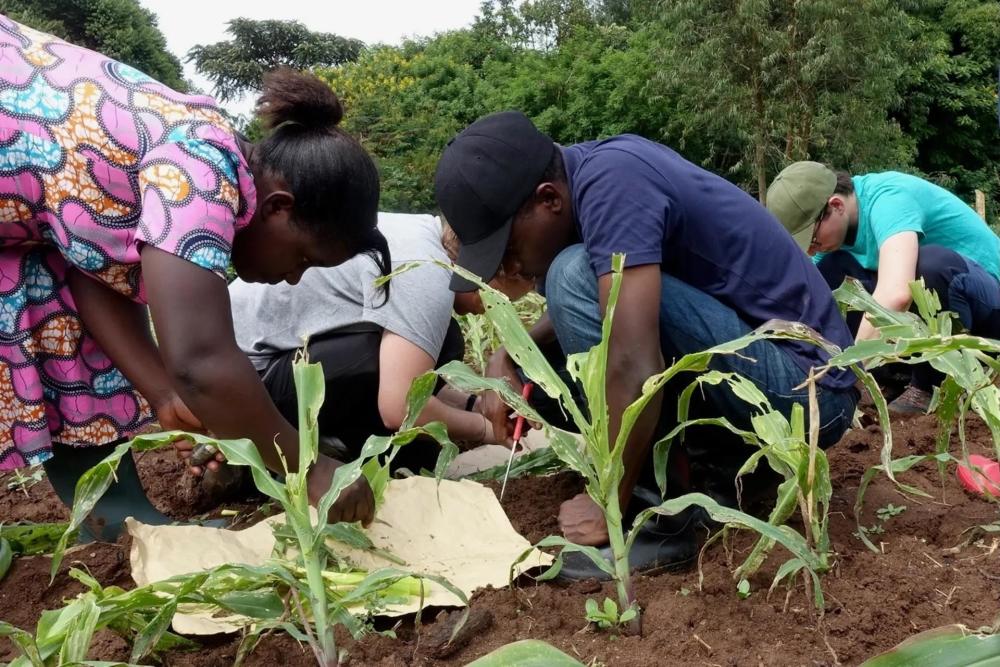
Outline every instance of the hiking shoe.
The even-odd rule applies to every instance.
[[[708,516],[700,507],[692,506],[673,516],[655,515],[640,528],[628,555],[630,571],[650,575],[664,572],[681,570],[693,565],[697,558],[699,543],[697,530],[707,523]],[[604,582],[612,578],[587,556],[579,552],[568,552],[563,557],[563,566],[557,576],[558,581],[579,581],[593,578]],[[596,548],[608,562],[612,562],[613,556],[609,545]]]
[[[931,400],[931,393],[925,390],[919,388],[911,384],[906,388],[907,389],[888,405],[889,410],[897,414],[914,415],[921,414],[925,414],[928,410]]]

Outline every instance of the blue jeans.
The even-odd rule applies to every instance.
[[[670,275],[662,274],[659,314],[661,348],[667,365],[685,354],[700,351],[737,338],[753,330],[734,310],[711,296]],[[601,341],[601,323],[597,278],[589,263],[588,254],[582,245],[574,245],[563,250],[552,263],[546,277],[547,308],[563,353],[570,354],[584,351]],[[737,373],[751,380],[767,397],[774,408],[788,417],[795,402],[808,409],[807,390],[794,388],[806,381],[806,374],[783,349],[781,344],[765,340],[756,342],[741,352],[742,356],[718,355],[710,362],[713,369]],[[834,390],[817,387],[821,419],[820,444],[824,448],[836,443],[851,424],[859,393],[853,388]],[[725,417],[737,427],[751,431],[751,407],[726,387],[706,387],[703,403],[692,406],[692,417]],[[739,466],[749,452],[740,441],[715,428],[708,437],[687,438],[687,449],[693,460],[696,456],[719,457],[733,456],[730,466]],[[665,388],[659,431],[669,430],[676,424],[676,398],[681,389],[695,379],[693,374],[683,374]],[[733,443],[733,452],[719,451],[719,442]]]

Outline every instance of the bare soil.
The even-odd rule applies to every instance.
[[[935,465],[920,465],[903,478],[932,495],[932,499],[903,497],[883,475],[877,478],[867,493],[863,524],[877,525],[876,510],[891,503],[907,510],[883,523],[884,533],[872,536],[882,553],[872,553],[857,539],[853,511],[858,485],[865,470],[878,463],[882,432],[875,425],[848,433],[829,453],[834,485],[830,527],[835,566],[822,580],[827,604],[821,617],[811,604],[800,581],[788,595],[783,587],[767,596],[770,581],[785,555],[779,549],[753,581],[751,597],[740,601],[731,572],[752,545],[752,535],[742,534],[707,549],[700,570],[636,578],[636,592],[645,610],[642,636],[621,636],[589,629],[582,615],[588,597],[614,596],[610,588],[593,581],[571,585],[523,583],[516,589],[478,591],[471,604],[483,620],[464,648],[440,660],[440,644],[433,641],[435,625],[449,621],[427,613],[419,630],[409,618],[395,627],[396,640],[373,633],[360,641],[342,638],[351,665],[462,665],[506,643],[525,638],[544,639],[586,663],[627,667],[657,665],[855,665],[917,632],[953,622],[975,627],[992,624],[1000,611],[1000,541],[989,534],[974,536],[968,529],[999,520],[997,505],[963,493],[950,468],[942,480]],[[56,608],[83,588],[64,574],[69,566],[83,564],[103,583],[131,587],[126,542],[92,545],[73,551],[52,586],[48,586],[48,557],[18,558],[0,585],[0,619],[32,630],[42,610]],[[559,502],[579,492],[583,485],[573,474],[563,473],[552,477],[512,479],[503,502],[514,527],[532,542],[557,531],[556,513]],[[151,496],[161,509],[181,520],[212,509],[170,453],[152,451],[138,462]],[[66,521],[67,514],[45,480],[25,492],[6,489],[6,479],[0,479],[0,521]],[[233,636],[201,639],[202,648],[193,652],[171,652],[161,657],[164,665],[208,666],[232,664],[240,641]],[[310,651],[285,635],[266,637],[249,657],[250,665],[315,665]],[[936,422],[932,416],[894,422],[895,457],[933,452]],[[111,632],[102,632],[91,649],[92,659],[128,660],[129,643]],[[973,420],[968,433],[973,451],[992,453],[987,428]],[[16,655],[10,643],[0,643],[0,661]],[[244,513],[254,508],[254,501],[227,505]]]

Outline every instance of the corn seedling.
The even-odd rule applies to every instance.
[[[586,409],[577,404],[571,391],[529,336],[517,311],[506,297],[460,267],[441,264],[477,284],[487,313],[507,351],[538,388],[557,401],[574,422],[583,439],[582,450],[575,438],[552,427],[505,381],[482,377],[462,362],[451,362],[436,371],[457,389],[473,392],[495,390],[517,413],[546,427],[553,452],[569,467],[584,477],[588,494],[603,511],[607,524],[613,560],[608,562],[596,548],[577,545],[555,536],[543,539],[536,547],[557,547],[561,550],[552,566],[538,578],[542,580],[554,578],[562,568],[563,554],[580,551],[615,581],[618,607],[622,615],[634,611],[632,630],[638,629],[640,609],[634,596],[628,562],[628,551],[641,525],[655,513],[668,515],[680,513],[692,505],[699,505],[716,521],[735,524],[756,530],[768,539],[785,546],[812,572],[822,568],[802,537],[789,530],[771,525],[737,510],[725,507],[703,494],[690,494],[670,500],[639,515],[630,531],[626,533],[623,523],[618,491],[624,470],[622,459],[625,444],[640,414],[668,381],[683,372],[704,373],[714,355],[735,353],[762,338],[762,334],[753,333],[702,352],[686,355],[661,373],[648,379],[644,384],[641,395],[624,412],[616,439],[611,441],[606,396],[606,367],[612,323],[620,289],[624,256],[616,255],[613,260],[613,276],[600,343],[584,353],[570,355],[566,366],[574,381],[580,385],[586,399]],[[393,275],[420,265],[412,263],[399,268]]]
[[[635,607],[630,608],[621,613],[615,601],[605,597],[604,601],[600,606],[595,599],[588,599],[585,606],[585,619],[601,629],[607,629],[628,624],[634,620],[637,614]]]
[[[20,490],[27,497],[29,497],[28,490],[43,479],[45,474],[43,466],[39,464],[29,467],[26,472],[19,468],[13,471],[10,478],[7,483],[7,488],[11,490]]]
[[[771,587],[771,592],[783,580],[805,571],[812,580],[813,600],[818,609],[823,610],[824,600],[818,576],[829,569],[830,542],[828,534],[829,504],[833,492],[826,453],[818,447],[819,427],[819,411],[815,390],[815,376],[811,374],[808,381],[810,406],[810,431],[805,433],[803,406],[795,404],[789,419],[772,408],[767,398],[750,380],[735,374],[712,371],[701,375],[682,392],[679,400],[678,417],[683,421],[655,446],[654,454],[660,487],[664,489],[665,481],[663,475],[670,446],[689,427],[695,425],[711,425],[724,428],[741,437],[744,442],[757,448],[737,473],[737,480],[755,470],[761,459],[765,459],[771,469],[784,478],[777,491],[777,501],[768,518],[768,524],[777,529],[801,537],[785,524],[798,507],[807,528],[803,539],[812,557],[808,560],[795,557],[780,567]],[[739,429],[723,418],[686,419],[693,393],[703,386],[725,384],[738,397],[746,402],[751,415],[752,432]],[[775,541],[762,534],[751,552],[734,574],[749,596],[749,578],[760,568],[775,545]]]
[[[465,362],[483,375],[490,357],[502,343],[500,336],[492,320],[484,314],[471,313],[455,317],[460,326],[465,344],[466,353]],[[545,298],[535,292],[530,292],[513,303],[525,327],[531,327],[545,311]]]
[[[949,312],[943,312],[937,295],[925,287],[922,280],[911,282],[910,287],[917,313],[892,311],[883,307],[856,281],[849,279],[834,293],[838,301],[847,308],[864,312],[878,331],[878,338],[860,342],[830,359],[830,364],[837,366],[865,363],[869,368],[896,362],[908,364],[928,363],[946,377],[936,391],[931,406],[939,422],[935,459],[943,475],[947,463],[954,460],[949,454],[951,437],[957,427],[961,450],[961,460],[968,461],[965,423],[970,410],[979,416],[990,430],[996,454],[1000,457],[1000,388],[996,386],[1000,365],[995,357],[1000,351],[1000,341],[966,334],[953,333],[954,315]],[[906,494],[928,497],[926,492],[898,481],[895,475],[926,459],[922,457],[908,457],[893,461],[890,421],[880,406],[880,419],[885,437],[878,470],[883,472]],[[855,510],[862,539],[872,549],[876,548],[864,537],[865,529],[859,523],[866,484],[859,488]]]
[[[27,556],[41,554],[53,553],[57,547],[62,536],[67,531],[68,523],[64,522],[57,522],[53,523],[17,523],[0,525],[0,537],[8,541],[14,554]],[[75,532],[71,536],[75,538]]]
[[[51,627],[40,624],[40,633],[29,651],[17,629],[5,628],[24,650],[28,665],[50,664],[57,648],[61,665],[66,644],[86,644],[99,623],[137,632],[134,662],[159,645],[179,605],[194,605],[239,614],[258,621],[244,646],[251,646],[261,632],[281,628],[309,645],[320,665],[337,665],[340,659],[334,639],[334,626],[342,623],[355,635],[365,631],[356,614],[367,615],[403,599],[423,599],[424,579],[435,582],[465,601],[465,594],[440,577],[416,578],[391,568],[359,573],[329,551],[326,540],[334,539],[365,550],[374,548],[366,536],[352,524],[328,524],[327,513],[342,491],[359,478],[367,466],[373,488],[379,499],[388,481],[388,462],[371,464],[376,458],[425,434],[432,437],[454,450],[441,423],[412,427],[433,391],[435,376],[430,373],[416,380],[407,397],[408,412],[401,431],[393,436],[371,437],[365,444],[359,458],[336,469],[331,486],[313,512],[308,503],[307,473],[319,454],[317,418],[325,390],[321,368],[299,356],[292,368],[299,402],[299,465],[296,471],[286,470],[281,482],[267,470],[254,443],[248,440],[220,440],[201,435],[171,432],[142,436],[122,445],[78,480],[70,521],[53,554],[52,577],[58,569],[68,541],[112,481],[118,463],[131,447],[139,451],[165,446],[180,437],[211,445],[224,452],[229,464],[249,466],[257,488],[284,508],[287,524],[276,528],[277,547],[273,558],[265,567],[227,566],[180,577],[132,591],[104,588],[78,571],[75,575],[92,589],[68,607],[50,613]]]

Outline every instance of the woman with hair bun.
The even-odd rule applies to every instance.
[[[387,243],[376,228],[379,180],[375,164],[359,143],[337,126],[344,112],[336,95],[316,77],[285,69],[266,77],[257,109],[270,133],[255,145],[238,136],[210,97],[179,94],[130,67],[0,16],[0,223],[0,471],[41,462],[63,502],[70,502],[77,477],[109,453],[114,445],[159,422],[164,429],[205,430],[221,438],[252,438],[270,469],[281,470],[279,450],[293,470],[298,465],[297,433],[275,408],[251,364],[235,342],[225,275],[230,263],[245,281],[295,284],[310,266],[335,266],[358,254],[369,254],[386,274],[390,260]],[[125,457],[118,479],[92,514],[87,537],[113,540],[128,515],[152,524],[169,521],[146,500],[130,457]],[[370,521],[373,513],[372,493],[362,479],[343,493],[331,512],[331,520]],[[313,503],[326,491],[338,462],[322,456],[311,472],[309,488]],[[147,306],[159,343],[150,334]]]

